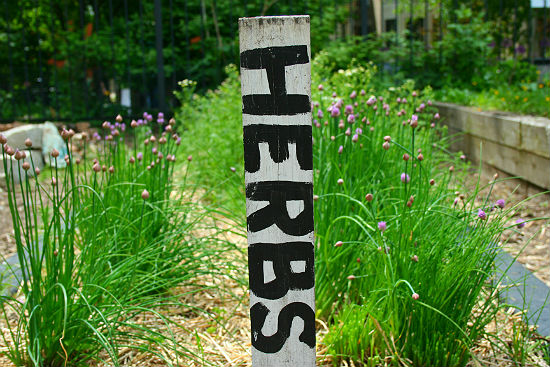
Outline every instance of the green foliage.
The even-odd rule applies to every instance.
[[[494,65],[488,67],[486,73],[479,78],[472,78],[472,85],[476,85],[477,89],[496,87],[503,85],[514,86],[518,86],[522,84],[536,83],[538,79],[538,75],[537,68],[533,65],[527,62],[515,60],[504,60],[498,62]]]
[[[218,204],[244,217],[244,171],[241,117],[241,104],[238,69],[233,65],[229,65],[225,70],[228,76],[218,89],[208,92],[204,95],[194,94],[195,83],[187,81],[180,83],[182,90],[175,93],[182,106],[175,116],[182,122],[185,131],[182,135],[182,145],[185,152],[192,155],[200,163],[200,169],[191,174],[191,180],[207,191],[206,197]]]
[[[105,138],[92,144],[86,139],[82,140],[83,157],[67,156],[68,167],[63,171],[55,167],[40,174],[50,176],[43,180],[30,181],[34,167],[26,171],[19,186],[13,179],[13,171],[21,167],[22,161],[5,166],[8,188],[8,196],[23,279],[20,297],[3,296],[0,305],[7,330],[2,334],[7,356],[18,366],[81,366],[102,362],[118,367],[121,350],[129,348],[155,355],[167,365],[175,365],[182,359],[195,358],[174,336],[173,329],[181,327],[157,311],[162,306],[171,305],[192,311],[192,307],[178,302],[178,295],[169,293],[172,288],[193,282],[197,275],[212,271],[211,255],[215,255],[214,240],[206,236],[197,240],[191,233],[200,222],[207,229],[204,218],[206,211],[198,211],[187,195],[195,194],[188,186],[178,187],[172,182],[178,145],[177,137],[163,134],[150,135],[149,127],[137,127],[127,136],[133,143],[127,145],[121,138],[125,128],[106,125]],[[146,314],[156,315],[161,324],[149,327],[138,320]],[[9,143],[2,146],[2,155],[5,160],[10,154]],[[172,123],[168,125],[156,124],[168,133],[175,129]],[[66,147],[69,153],[77,142],[68,138]],[[17,207],[23,207],[23,214],[18,213]],[[15,193],[21,191],[21,200]]]
[[[450,102],[473,107],[482,110],[488,110],[507,111],[520,114],[545,116],[550,117],[550,80],[540,82],[523,82],[518,85],[503,83],[484,89],[478,89],[475,80],[471,88],[447,88],[435,92],[436,99],[443,102]]]
[[[157,104],[156,97],[157,54],[156,50],[154,1],[132,1],[112,0],[112,10],[106,0],[83,6],[81,14],[78,1],[70,0],[37,3],[32,0],[8,0],[6,4],[7,11],[14,15],[0,20],[0,39],[7,42],[0,42],[0,75],[5,76],[0,107],[3,116],[16,118],[46,116],[78,119],[84,116],[108,116],[112,113],[127,113],[117,96],[122,88],[131,88],[133,113],[139,113],[144,109]],[[322,49],[338,23],[343,21],[348,14],[346,4],[325,4],[320,8],[321,0],[311,0],[306,3],[265,0],[235,1],[193,0],[175,0],[162,5],[162,25],[164,68],[168,88],[172,89],[172,82],[186,78],[199,81],[198,88],[201,92],[217,87],[225,78],[224,67],[229,64],[238,64],[238,18],[245,16],[295,14],[311,14],[313,52]],[[169,97],[172,107],[177,101]],[[125,2],[128,9],[127,21],[125,14]],[[37,81],[40,73],[43,80]],[[8,94],[8,84],[12,87]]]
[[[451,85],[468,85],[475,75],[482,73],[488,65],[486,56],[489,52],[489,44],[491,40],[490,33],[490,24],[483,21],[483,14],[474,14],[470,8],[463,5],[460,9],[456,11],[457,19],[457,23],[449,24],[449,29],[440,43],[436,43],[431,51],[423,59],[428,68],[435,66],[436,62],[441,65],[436,74],[448,76],[449,80],[446,82]],[[436,77],[435,74],[429,81],[423,84],[431,84],[435,86]],[[438,52],[442,52],[442,60],[438,60]],[[437,61],[429,63],[430,60]]]
[[[475,216],[478,210],[453,208],[453,191],[457,183],[454,173],[445,168],[450,164],[463,168],[462,164],[445,153],[447,146],[445,128],[430,125],[438,122],[434,117],[434,109],[426,105],[431,97],[429,90],[421,96],[413,96],[413,83],[377,93],[375,98],[372,90],[353,99],[346,97],[358,86],[370,86],[369,74],[358,70],[348,70],[324,82],[324,91],[317,91],[312,98],[319,103],[318,110],[328,114],[327,108],[342,98],[342,106],[358,104],[353,113],[357,122],[352,125],[340,122],[347,116],[324,117],[314,130],[315,193],[319,198],[315,205],[316,231],[316,295],[318,316],[333,321],[326,341],[332,354],[372,363],[388,355],[399,361],[399,356],[415,365],[460,365],[470,358],[469,347],[483,329],[484,319],[470,327],[466,326],[491,268],[494,251],[488,247],[495,240],[497,224],[489,227]],[[413,115],[422,102],[426,106],[419,114],[418,127],[414,129],[402,122]],[[351,346],[348,339],[340,335],[358,335],[358,345]],[[361,322],[349,322],[356,310],[365,316]],[[383,231],[378,228],[380,222],[386,222],[387,230]],[[386,135],[388,142],[388,151],[382,147]],[[406,99],[408,103],[396,103],[397,97]],[[469,232],[465,229],[472,224],[478,229]],[[366,102],[373,97],[375,102],[370,108]],[[344,82],[355,77],[362,79],[349,83]],[[365,199],[369,192],[373,197],[372,201]],[[342,97],[331,98],[332,91]],[[417,158],[420,149],[424,158]],[[408,175],[410,182],[401,182]],[[369,327],[370,333],[364,332],[365,326]]]
[[[434,95],[437,100],[450,102],[492,110],[500,110],[526,114],[549,116],[548,80],[540,80],[539,73],[534,65],[516,58],[495,61],[491,46],[493,23],[484,21],[484,15],[464,6],[456,11],[456,23],[447,24],[448,30],[441,41],[434,42],[433,47],[426,49],[424,43],[416,39],[411,39],[407,30],[403,36],[389,32],[378,36],[360,37],[352,37],[333,41],[316,56],[318,78],[322,81],[330,78],[333,73],[346,69],[353,69],[363,65],[371,65],[370,70],[377,70],[377,78],[369,78],[371,84],[384,89],[411,78],[415,80],[416,85],[421,88],[428,86],[434,87]]]
[[[363,64],[371,62],[378,66],[382,73],[387,72],[389,77],[385,81],[386,87],[395,81],[400,82],[407,78],[414,78],[420,87],[431,85],[435,88],[440,88],[451,85],[456,86],[469,85],[475,76],[485,74],[488,67],[489,43],[491,39],[490,34],[490,24],[483,21],[482,14],[474,14],[471,9],[464,6],[456,11],[457,17],[457,22],[448,25],[448,30],[441,41],[436,41],[427,49],[423,41],[414,38],[408,30],[402,35],[397,36],[392,32],[366,37],[354,37],[334,41],[326,47],[318,60],[323,66],[323,72],[329,74],[339,69],[346,69],[356,64]]]

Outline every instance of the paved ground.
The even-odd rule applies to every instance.
[[[550,289],[546,284],[536,277],[520,263],[514,261],[514,258],[504,251],[499,254],[497,261],[497,267],[501,272],[506,274],[501,281],[506,288],[502,291],[503,300],[508,303],[517,307],[522,310],[526,310],[523,318],[531,325],[538,325],[538,333],[546,337],[550,337]]]

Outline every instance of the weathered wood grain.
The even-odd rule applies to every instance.
[[[313,216],[311,111],[310,30],[308,16],[270,17],[244,18],[239,20],[245,161],[245,175],[249,254],[251,324],[252,328],[252,363],[254,367],[315,366],[315,326]]]

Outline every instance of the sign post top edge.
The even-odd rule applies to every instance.
[[[283,47],[295,45],[307,45],[309,59],[311,55],[310,48],[310,19],[309,15],[294,15],[290,16],[270,16],[242,18],[239,19],[239,46],[240,52],[253,49],[272,47]]]
[[[266,22],[268,24],[275,24],[282,23],[289,20],[294,20],[294,22],[299,23],[303,22],[308,23],[310,22],[310,15],[282,15],[280,16],[267,16],[247,17],[243,17],[239,18],[239,24],[244,25],[251,22],[260,23]]]

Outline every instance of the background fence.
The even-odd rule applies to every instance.
[[[341,38],[379,39],[377,53],[396,46],[400,51],[383,55],[381,69],[390,73],[400,70],[410,73],[419,71],[409,66],[415,65],[419,49],[430,50],[438,55],[437,62],[447,63],[440,43],[460,19],[460,10],[482,15],[484,21],[492,25],[492,55],[495,60],[506,58],[520,59],[547,65],[550,46],[550,29],[548,22],[550,0],[468,0],[464,1],[364,0],[338,1],[326,0],[34,0],[2,0],[4,15],[0,20],[0,122],[18,120],[36,121],[49,120],[62,121],[103,120],[120,112],[136,116],[145,111],[171,111],[177,103],[173,96],[178,81],[186,78],[198,81],[199,89],[213,88],[224,79],[224,65],[238,62],[237,19],[244,16],[295,14],[310,14],[312,24],[312,48],[314,53],[326,46],[330,40]]]

